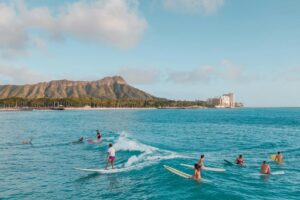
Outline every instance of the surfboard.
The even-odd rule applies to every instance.
[[[211,171],[220,172],[222,172],[227,171],[225,169],[221,168],[215,168],[209,167],[205,167],[203,168],[202,169],[202,170]],[[193,170],[194,166],[193,165],[183,164],[179,164],[182,166],[189,167],[187,168],[192,168]]]
[[[187,179],[191,179],[192,177],[192,176],[188,174],[178,170],[169,166],[165,165],[163,165],[164,168],[173,173],[179,176]],[[200,181],[206,182],[210,182],[209,180],[201,178]]]
[[[276,158],[276,154],[272,154],[270,157],[270,159],[278,163],[282,163],[283,161],[282,162],[278,162]]]
[[[225,159],[224,158],[225,163],[229,165],[234,165],[234,163]]]
[[[87,142],[92,143],[100,143],[101,141],[102,140],[98,140],[88,139]]]
[[[283,171],[274,171],[269,174],[255,173],[252,175],[259,175],[263,176],[274,175],[283,175],[286,173]]]
[[[116,173],[122,172],[127,170],[126,168],[110,169],[94,169],[78,168],[74,168],[74,169],[82,171],[91,172],[103,174]]]

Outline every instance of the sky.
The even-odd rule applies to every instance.
[[[237,101],[242,102],[249,107],[295,107],[300,105],[300,0],[253,0],[249,1],[231,0],[0,0],[0,84],[28,84],[46,81],[63,79],[92,81],[108,76],[120,75],[131,85],[159,97],[181,100],[203,100],[230,92],[235,93]]]

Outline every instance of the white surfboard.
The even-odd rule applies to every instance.
[[[187,179],[191,179],[192,177],[192,176],[188,174],[178,170],[169,166],[165,165],[163,165],[165,169],[166,169],[171,172],[179,176]],[[209,180],[202,178],[199,180],[205,182],[210,182]]]
[[[273,175],[283,175],[286,173],[283,171],[274,171],[269,174],[255,173],[252,175],[260,175],[264,176]]]
[[[74,168],[77,170],[89,172],[93,172],[103,174],[117,173],[126,171],[129,169],[125,168],[111,169],[92,169],[78,168]]]
[[[226,170],[222,168],[215,168],[209,167],[205,167],[201,169],[204,170],[211,171],[220,172],[225,172]],[[190,168],[194,168],[194,166],[192,165],[185,164],[181,164],[179,165],[184,166]]]

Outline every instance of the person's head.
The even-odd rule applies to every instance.
[[[114,145],[111,143],[110,142],[109,147],[112,147]]]
[[[243,155],[241,154],[240,153],[239,158],[243,158]]]
[[[267,164],[266,161],[263,161],[263,164]]]
[[[278,151],[277,153],[278,155],[282,153]]]
[[[204,159],[205,156],[202,154],[200,158],[203,159]]]

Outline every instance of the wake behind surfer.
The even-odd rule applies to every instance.
[[[199,160],[197,164],[202,167],[200,168],[203,169],[205,167],[203,162],[205,158],[205,156],[203,155],[201,155]]]
[[[107,153],[107,164],[105,169],[107,169],[109,164],[110,163],[112,167],[113,170],[114,168],[115,154],[115,150],[112,144],[110,142],[109,147]]]
[[[244,162],[243,155],[242,154],[240,155],[239,156],[235,161],[236,164],[242,166],[243,166]]]
[[[270,166],[266,163],[268,162],[264,161],[263,162],[261,166],[261,173],[264,174],[270,174],[271,173]]]

